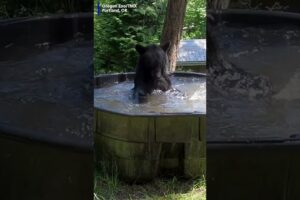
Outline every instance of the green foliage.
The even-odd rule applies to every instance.
[[[185,19],[184,20],[184,27],[183,38],[186,39],[195,39],[206,38],[206,0],[188,0],[188,2]]]
[[[100,0],[101,5],[108,4],[137,4],[137,9],[128,9],[128,13],[107,13],[101,12],[100,16],[97,16],[97,6],[98,0],[94,0],[95,15],[94,22],[95,26],[94,37],[94,68],[96,74],[103,73],[120,72],[133,71],[135,67],[137,58],[137,54],[135,50],[135,45],[138,43],[144,44],[159,43],[162,31],[167,7],[167,0]],[[185,39],[205,38],[205,0],[189,0],[186,13],[183,37]]]
[[[158,43],[163,24],[164,16],[166,9],[166,0],[151,0],[147,1],[139,0],[102,0],[100,5],[109,4],[137,4],[137,9],[128,9],[128,12],[124,13],[107,13],[101,12],[100,17],[95,13],[95,17],[94,21],[95,27],[94,41],[95,57],[94,64],[96,73],[121,72],[133,70],[136,64],[137,54],[135,50],[135,45],[138,43],[145,44],[154,43]],[[95,11],[97,10],[97,4],[98,0],[95,0]]]

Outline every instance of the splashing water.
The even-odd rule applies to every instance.
[[[165,93],[159,90],[155,90],[152,95],[147,96],[146,102],[142,103],[136,103],[132,96],[132,89],[134,85],[132,81],[128,81],[102,88],[96,89],[94,91],[94,105],[96,108],[129,114],[145,115],[150,114],[173,113],[185,113],[206,114],[206,82],[205,78],[171,77],[172,86],[173,88]]]

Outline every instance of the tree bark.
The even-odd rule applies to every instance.
[[[160,42],[162,46],[166,42],[170,41],[171,43],[168,53],[170,65],[169,71],[173,72],[176,68],[177,52],[181,38],[183,29],[184,21],[185,14],[187,5],[187,0],[168,0],[167,11],[164,23],[164,25]]]

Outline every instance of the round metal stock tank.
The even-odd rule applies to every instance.
[[[143,115],[135,115],[113,112],[109,110],[95,108],[95,139],[94,137],[97,161],[110,161],[116,163],[119,174],[122,178],[128,181],[143,181],[150,180],[160,174],[179,174],[188,177],[197,177],[202,176],[205,170],[205,156],[206,152],[205,148],[205,115],[186,113]],[[98,88],[115,83],[133,79],[134,73],[121,74],[101,75],[95,78],[95,86]],[[174,73],[174,76],[185,76],[198,77],[205,75],[193,73]]]
[[[0,199],[28,199],[32,200],[53,199],[93,199],[93,162],[92,105],[92,74],[89,68],[92,61],[93,14],[72,14],[70,15],[57,15],[0,20],[0,66],[1,70],[0,87]],[[84,122],[86,127],[91,126],[90,131],[86,130],[82,131],[78,125]],[[81,89],[89,83],[90,89]],[[91,120],[81,117],[82,115],[90,116]]]

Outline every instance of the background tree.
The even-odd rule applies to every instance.
[[[163,44],[169,41],[171,42],[171,46],[168,53],[169,58],[170,62],[170,69],[168,69],[172,72],[175,71],[176,67],[177,53],[182,34],[184,24],[184,20],[187,4],[187,0],[168,0],[167,11],[165,18],[165,20],[161,39],[160,43]]]

